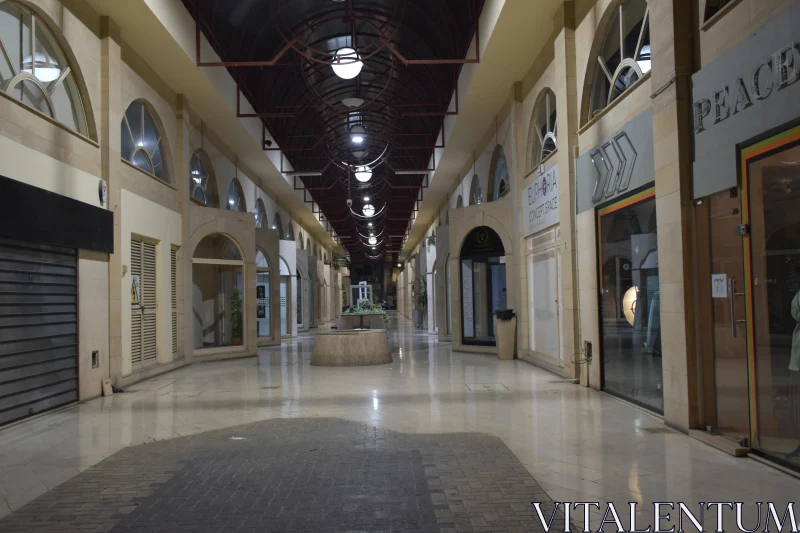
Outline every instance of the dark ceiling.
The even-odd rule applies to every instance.
[[[290,175],[309,203],[314,202],[329,230],[334,230],[354,262],[397,260],[408,225],[427,182],[426,175],[434,148],[444,144],[439,136],[462,64],[478,61],[470,44],[484,0],[182,0],[221,59],[215,66],[227,67],[265,126],[265,151],[281,147],[283,171]],[[356,48],[364,67],[354,79],[342,79],[333,72],[334,53],[343,47]],[[372,169],[372,178],[364,184],[355,178],[354,170],[365,165]],[[364,141],[356,145],[351,139],[353,125],[365,128]],[[368,202],[378,212],[370,218],[363,217],[362,207]],[[377,242],[374,249],[366,240],[374,232]],[[212,58],[198,58],[202,66]]]

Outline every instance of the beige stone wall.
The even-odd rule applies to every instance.
[[[108,335],[109,319],[108,280],[108,254],[81,250],[78,255],[78,281],[80,289],[78,304],[79,330],[78,334],[79,344],[79,399],[83,401],[100,396],[102,392],[102,380],[109,377],[109,339]],[[94,351],[98,351],[98,367],[92,368],[92,355]]]

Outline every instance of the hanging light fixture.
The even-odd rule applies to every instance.
[[[373,223],[369,222],[371,223],[368,223],[368,227],[372,228],[373,227]]]
[[[357,167],[355,174],[356,178],[359,182],[366,183],[371,179],[372,175],[372,170],[365,166]]]
[[[370,204],[367,204],[363,206],[362,211],[365,217],[371,217],[375,214],[375,210],[374,206]]]
[[[376,245],[377,243],[377,239],[374,237],[370,237],[368,241],[370,245]]]
[[[360,73],[363,67],[363,63],[358,53],[353,48],[347,47],[343,47],[335,52],[332,64],[333,71],[340,78],[348,80],[357,77]]]
[[[356,144],[360,144],[364,142],[366,134],[366,130],[363,125],[357,124],[350,129],[350,139],[352,143]]]

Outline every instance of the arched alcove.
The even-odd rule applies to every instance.
[[[192,257],[192,280],[193,290],[192,305],[193,327],[193,345],[195,349],[202,349],[243,345],[244,308],[244,257],[238,244],[228,236],[218,233],[206,236],[197,244]]]
[[[469,200],[469,205],[477,205],[483,203],[483,194],[478,176],[474,175],[472,179],[470,187]]]
[[[189,177],[190,195],[191,199],[205,206],[215,208],[219,208],[219,202],[216,179],[210,159],[204,150],[199,149],[194,152],[190,161],[190,173]]]
[[[462,309],[462,341],[464,345],[496,346],[493,318],[495,311],[508,308],[508,298],[506,280],[505,249],[501,237],[489,226],[480,226],[469,232],[462,244],[459,257],[461,285],[460,289]]]
[[[267,223],[268,217],[265,205],[262,199],[258,198],[256,201],[254,215],[255,213],[255,224],[257,228],[264,228]]]
[[[171,183],[170,157],[162,123],[150,104],[143,100],[135,100],[128,106],[121,123],[121,158],[135,167],[167,183]]]
[[[232,211],[247,212],[247,208],[243,190],[241,184],[237,178],[233,178],[229,186],[228,193],[228,198],[226,204],[226,209]]]
[[[508,164],[503,147],[498,144],[493,151],[490,168],[488,189],[489,195],[489,201],[493,201],[501,198],[509,192],[511,183]]]
[[[256,314],[257,336],[261,338],[272,336],[271,325],[271,269],[267,258],[263,251],[258,249],[255,256],[256,276]]]

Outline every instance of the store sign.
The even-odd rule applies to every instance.
[[[697,199],[738,186],[739,166],[738,150],[759,140],[764,136],[778,131],[800,116],[800,34],[797,23],[800,18],[800,3],[793,2],[737,46],[732,47],[692,76],[692,95],[694,120],[693,197]]]
[[[554,165],[551,169],[538,178],[526,188],[523,196],[524,208],[524,237],[531,235],[560,222],[558,174],[558,165]]]
[[[654,159],[653,127],[652,113],[649,108],[637,116],[616,132],[578,158],[577,165],[577,212],[580,213],[654,182],[655,178]]]
[[[730,84],[719,87],[705,98],[696,99],[694,103],[695,133],[700,133],[753,106],[795,83],[800,77],[800,52],[795,41],[791,41],[772,53],[766,58],[757,64],[747,76],[739,76]]]

